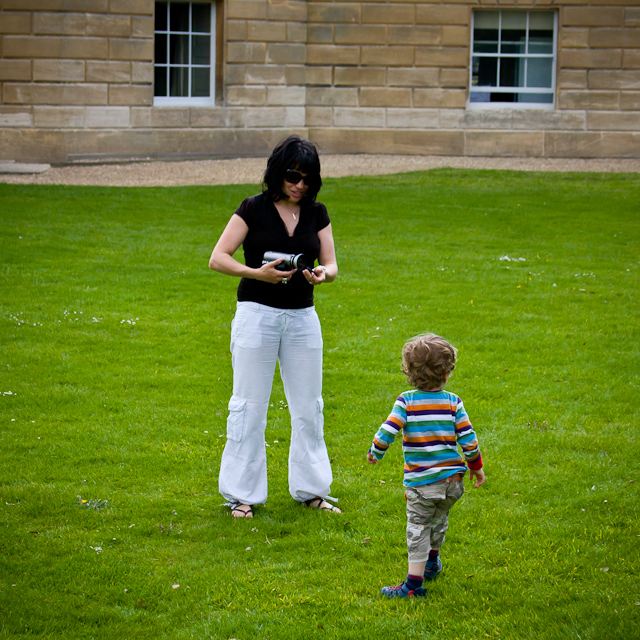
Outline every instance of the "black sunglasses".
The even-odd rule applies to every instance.
[[[289,183],[294,184],[298,184],[302,179],[305,185],[310,186],[313,180],[311,176],[303,176],[298,170],[288,169],[285,173],[285,180]]]

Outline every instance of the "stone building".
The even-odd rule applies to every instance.
[[[196,2],[140,0],[0,0],[0,160],[56,162],[157,157],[223,157],[266,154],[289,131],[315,140],[325,152],[550,157],[640,158],[640,0],[200,0]]]

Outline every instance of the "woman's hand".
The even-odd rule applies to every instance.
[[[321,284],[326,281],[326,267],[319,265],[312,270],[314,271],[304,270],[303,272],[308,282],[313,285],[317,285]]]
[[[255,279],[274,284],[285,283],[296,273],[296,269],[289,271],[280,271],[276,269],[276,266],[283,262],[282,258],[263,265],[255,271]]]

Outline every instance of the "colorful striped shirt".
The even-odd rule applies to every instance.
[[[473,470],[483,468],[478,440],[461,400],[457,395],[444,390],[436,391],[411,390],[402,393],[395,402],[391,413],[375,435],[370,451],[380,461],[397,435],[402,430],[404,462],[404,486],[415,486],[433,483],[457,473],[466,473],[467,464]],[[458,451],[459,445],[464,457]]]

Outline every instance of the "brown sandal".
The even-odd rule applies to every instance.
[[[308,507],[315,509],[328,511],[339,514],[342,513],[340,509],[334,505],[328,502],[322,497],[315,497],[303,502]]]

